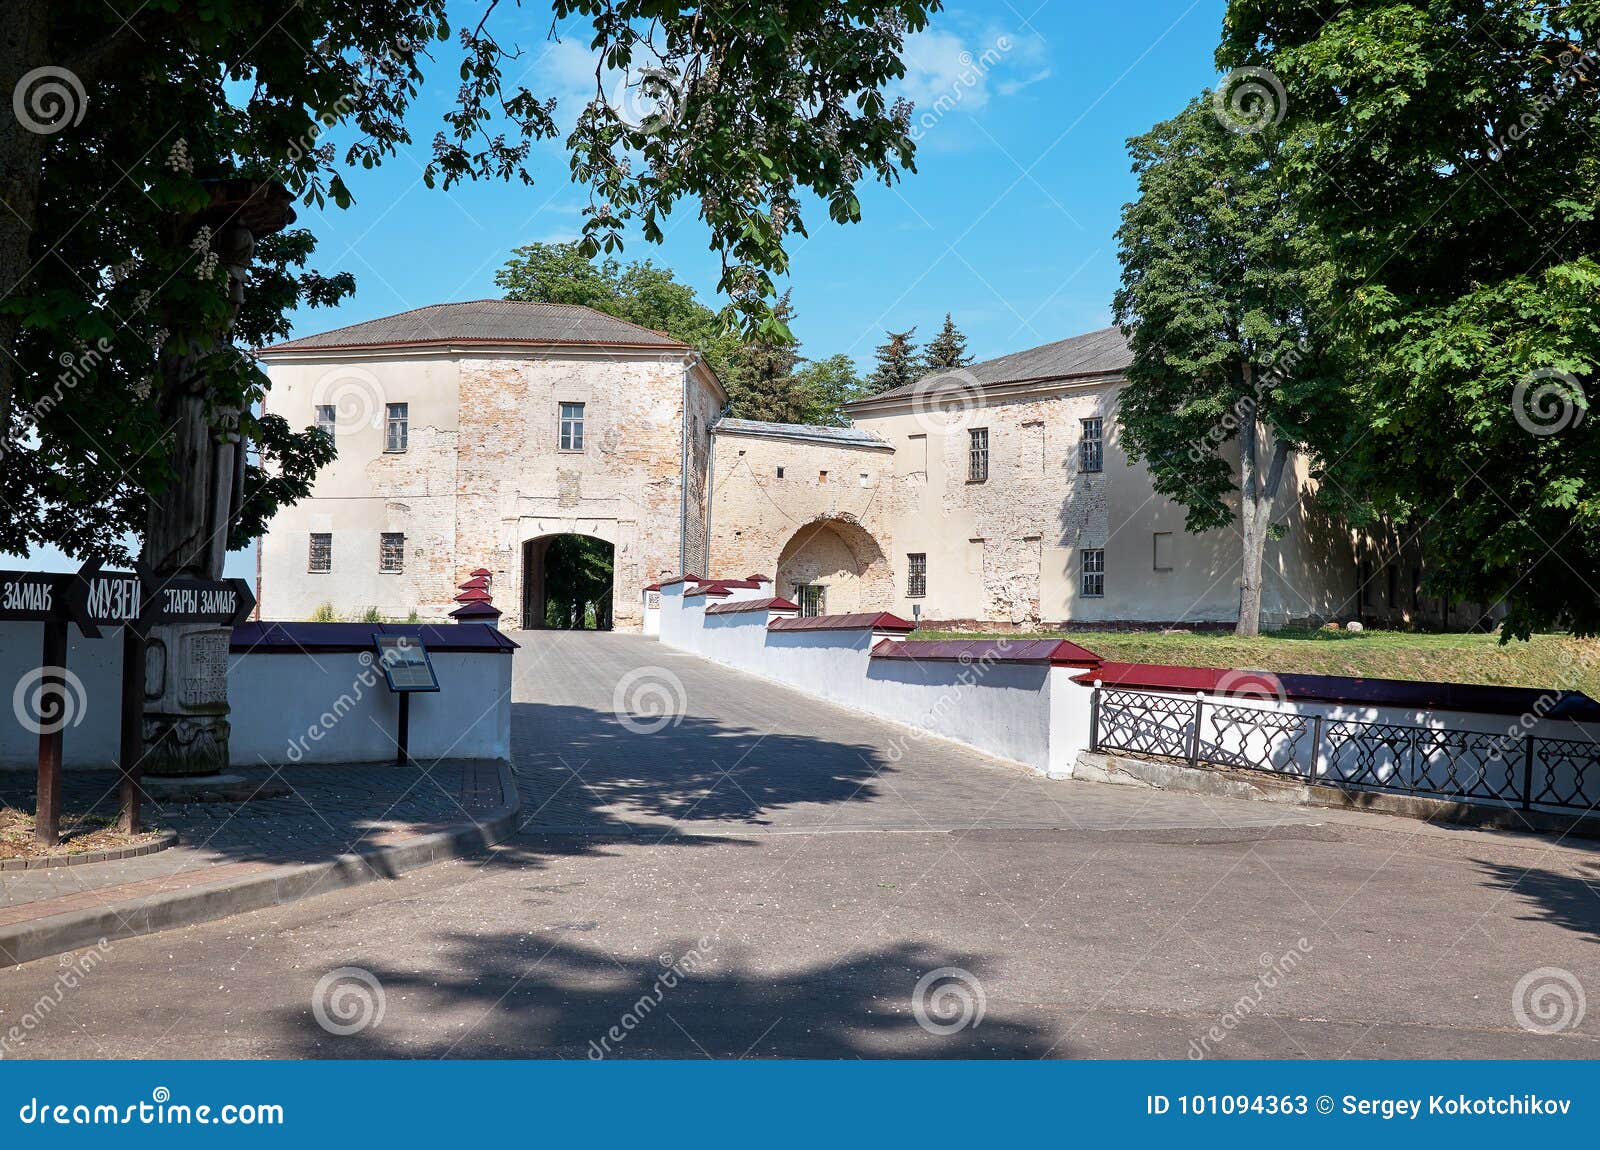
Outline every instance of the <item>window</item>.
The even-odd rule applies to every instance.
[[[1387,567],[1387,605],[1392,608],[1399,607],[1399,568],[1398,561],[1393,561]]]
[[[408,440],[408,403],[391,403],[386,405],[386,432],[385,451],[394,453],[407,451]]]
[[[860,487],[867,488],[870,486],[869,478],[869,474],[863,471],[859,476]]]
[[[327,573],[331,571],[331,556],[332,538],[331,533],[310,533],[309,538],[308,571],[312,573]]]
[[[917,598],[925,597],[926,593],[927,573],[927,557],[925,553],[908,554],[908,584],[907,593],[908,597]]]
[[[1080,471],[1088,473],[1103,471],[1103,422],[1100,417],[1083,419],[1081,423],[1080,456]]]
[[[828,471],[824,470],[819,470],[819,484],[826,484],[828,481]]]
[[[405,534],[396,532],[383,532],[380,536],[380,573],[399,573],[403,571],[403,561]]]
[[[1172,560],[1171,549],[1173,532],[1154,532],[1153,537],[1153,571],[1172,571]]]
[[[776,469],[776,477],[782,480],[785,476],[785,470],[783,466],[778,466]]]
[[[793,583],[793,600],[799,607],[801,616],[817,616],[825,614],[825,598],[826,586],[818,584]]]
[[[1081,572],[1080,589],[1083,597],[1102,597],[1104,593],[1104,549],[1084,549],[1081,553]]]
[[[1362,559],[1358,563],[1358,575],[1360,602],[1362,607],[1373,607],[1373,574],[1370,560]]]
[[[562,402],[559,406],[559,450],[564,451],[580,452],[584,450],[584,422],[585,404]]]
[[[969,482],[986,482],[989,472],[989,437],[987,428],[969,428]]]
[[[315,422],[317,430],[331,440],[334,436],[337,413],[335,405],[315,405]]]

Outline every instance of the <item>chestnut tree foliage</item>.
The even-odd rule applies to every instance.
[[[1376,516],[1424,545],[1428,590],[1451,599],[1507,606],[1507,636],[1553,626],[1600,633],[1600,419],[1592,411],[1600,359],[1600,8],[1596,0],[1353,0],[1333,7],[1282,0],[1230,0],[1218,65],[1269,69],[1288,95],[1282,129],[1301,143],[1278,160],[1299,209],[1330,237],[1338,271],[1334,310],[1309,336],[1319,346],[1347,338],[1360,350],[1361,368],[1344,373],[1354,415],[1344,443],[1330,455],[1328,498],[1345,498],[1352,517]]]
[[[908,107],[884,92],[901,75],[904,37],[924,27],[938,0],[667,4],[652,0],[553,0],[556,25],[578,16],[597,58],[596,91],[563,141],[538,73],[498,31],[517,8],[513,0],[449,6],[469,18],[456,27],[443,0],[7,0],[0,40],[0,84],[28,114],[0,117],[0,393],[0,550],[21,551],[45,543],[125,561],[122,538],[142,525],[146,501],[184,468],[163,425],[159,357],[209,345],[227,325],[227,283],[205,241],[182,223],[207,202],[203,180],[234,177],[279,180],[304,205],[347,207],[346,171],[378,165],[420,142],[429,186],[486,178],[531,183],[532,148],[547,139],[566,149],[573,178],[590,192],[581,238],[586,256],[617,251],[630,228],[656,242],[672,210],[696,211],[721,257],[727,318],[749,336],[788,337],[770,304],[774,277],[787,272],[791,237],[807,234],[803,209],[819,203],[836,223],[857,221],[861,180],[892,181],[914,166]],[[317,238],[303,225],[266,239],[258,250],[234,339],[256,347],[286,336],[292,307],[332,305],[355,288],[349,275],[321,275],[311,263]],[[331,449],[319,435],[272,416],[245,416],[243,430],[256,450],[233,546],[260,532],[276,507],[303,496]],[[249,356],[230,347],[204,363],[204,391],[221,408],[258,409],[268,381]],[[425,63],[452,65],[460,81],[439,122],[426,122],[418,103]],[[607,90],[616,74],[628,78],[624,100]]]

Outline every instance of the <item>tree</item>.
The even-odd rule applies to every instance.
[[[940,332],[926,347],[923,354],[927,369],[931,371],[959,369],[973,363],[973,357],[967,354],[967,341],[965,335],[954,325],[951,314],[947,312]]]
[[[901,332],[885,332],[886,340],[876,348],[874,353],[877,366],[868,378],[867,385],[869,394],[878,394],[913,382],[925,374],[924,367],[917,353],[913,339],[916,328]]]
[[[1356,503],[1426,537],[1428,590],[1451,599],[1506,605],[1505,637],[1561,625],[1586,635],[1600,631],[1600,424],[1588,410],[1600,362],[1600,197],[1596,191],[1600,160],[1600,7],[1591,2],[1364,0],[1324,17],[1303,5],[1265,0],[1232,0],[1217,62],[1269,80],[1288,94],[1281,125],[1305,143],[1279,159],[1296,199],[1328,235],[1338,235],[1338,328],[1366,357],[1366,370],[1350,378],[1357,424],[1328,474]]]
[[[592,537],[565,533],[552,539],[547,546],[544,563],[545,625],[560,629],[610,629],[613,586],[613,549],[610,544]]]
[[[800,358],[798,340],[758,336],[737,348],[730,356],[729,371],[725,378],[729,399],[729,413],[740,418],[790,423],[805,422],[805,399],[796,387],[793,375]],[[784,291],[773,311],[788,331],[794,316],[789,292]]]
[[[412,142],[422,65],[439,44],[457,43],[460,79],[423,167],[428,185],[478,178],[533,180],[527,162],[533,142],[557,135],[551,102],[516,82],[526,66],[495,37],[499,0],[485,0],[480,21],[453,32],[443,0],[301,0],[286,6],[231,0],[162,0],[127,15],[97,0],[9,0],[0,48],[0,82],[21,112],[0,119],[0,348],[0,528],[0,550],[21,551],[46,543],[126,561],[125,535],[142,529],[149,500],[188,468],[165,435],[162,357],[185,357],[226,334],[234,303],[207,233],[190,225],[208,200],[207,178],[278,179],[304,204],[346,206],[345,168],[379,164]],[[883,88],[901,75],[904,37],[926,26],[932,0],[830,0],[802,6],[661,6],[643,1],[555,0],[557,22],[579,13],[592,19],[597,88],[565,142],[574,179],[590,191],[581,240],[585,255],[617,252],[627,227],[658,243],[665,216],[688,199],[706,224],[723,264],[719,287],[744,330],[782,334],[767,302],[789,265],[788,236],[803,234],[802,191],[816,195],[838,223],[859,219],[858,183],[865,177],[891,182],[913,165],[908,105],[888,101]],[[279,503],[303,496],[328,450],[322,437],[257,412],[268,381],[248,357],[231,348],[208,352],[189,379],[216,412],[242,411],[241,429],[258,454],[246,469],[246,501],[230,542],[258,533]],[[304,227],[271,237],[257,251],[234,334],[249,346],[286,336],[292,306],[332,304],[353,290],[353,280],[308,269],[315,239]],[[613,72],[655,107],[643,117],[605,91]]]
[[[1205,98],[1194,101],[1179,115],[1129,142],[1140,198],[1125,207],[1118,237],[1123,279],[1113,307],[1134,355],[1117,411],[1125,452],[1148,465],[1156,491],[1184,505],[1189,531],[1236,527],[1241,537],[1239,634],[1258,634],[1263,557],[1275,500],[1296,452],[1323,445],[1340,425],[1336,383],[1324,375],[1328,353],[1314,344],[1314,318],[1322,307],[1331,275],[1317,236],[1297,215],[1272,163],[1283,143],[1274,132],[1235,132]],[[1237,472],[1229,456],[1237,443]]]
[[[802,416],[797,422],[836,427],[848,426],[850,421],[843,411],[843,405],[864,395],[864,386],[857,373],[854,362],[846,354],[836,354],[821,360],[809,361],[797,369],[794,375],[795,388],[801,398]]]
[[[672,270],[645,260],[622,265],[616,258],[594,259],[584,254],[580,243],[534,243],[515,248],[511,257],[494,278],[509,300],[583,305],[669,335],[697,347],[720,378],[727,375],[731,355],[740,343],[739,335],[715,312],[700,300],[692,287],[677,280]]]

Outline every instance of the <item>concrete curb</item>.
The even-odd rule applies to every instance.
[[[1600,839],[1600,818],[1399,794],[1314,784],[1247,768],[1192,767],[1176,762],[1082,751],[1070,778],[1086,781],[1135,786],[1218,797],[1388,815],[1495,830],[1556,834],[1585,839]]]
[[[513,829],[522,802],[509,763],[498,764],[505,804],[474,823],[392,844],[344,854],[323,862],[304,864],[17,924],[0,927],[0,967],[16,965],[107,940],[128,938],[244,913],[374,881],[480,850],[505,838]]]
[[[158,837],[150,842],[132,846],[40,857],[18,858],[0,860],[0,872],[12,872],[33,869],[50,869],[108,861],[116,861],[145,856],[168,848],[176,844],[178,837],[176,831],[166,830],[159,833]]]

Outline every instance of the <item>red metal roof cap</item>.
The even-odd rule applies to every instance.
[[[454,597],[456,602],[486,602],[491,600],[492,596],[488,591],[480,589],[476,589],[463,592]]]
[[[476,576],[457,586],[461,590],[472,590],[479,589],[486,590],[490,584],[488,577]]]
[[[492,578],[492,572],[485,568],[480,567],[469,573],[472,577],[487,577]]]
[[[753,583],[770,583],[774,581],[770,578],[761,574],[752,574],[746,576],[746,581]]]
[[[891,613],[860,613],[772,619],[767,625],[770,630],[816,631],[821,630],[878,630],[912,632],[917,628],[915,624]]]
[[[468,602],[450,612],[449,616],[458,620],[498,618],[503,614],[489,602]]]
[[[706,615],[750,612],[761,610],[799,610],[799,606],[786,599],[775,597],[751,600],[744,600],[712,605],[706,608]]]
[[[872,650],[872,657],[879,658],[995,663],[999,662],[1080,666],[1099,666],[1099,657],[1069,641],[1048,639],[999,639],[962,640],[883,640]]]

